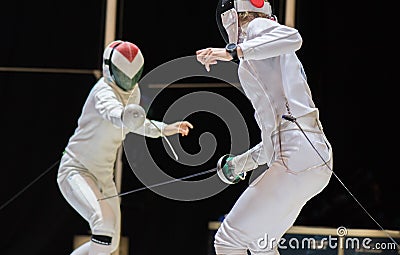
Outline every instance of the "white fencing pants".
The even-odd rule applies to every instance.
[[[110,180],[105,184],[100,185],[94,176],[78,162],[65,153],[62,158],[59,171],[59,175],[57,180],[62,194],[68,202],[89,224],[92,235],[100,235],[112,237],[112,243],[101,252],[107,254],[106,250],[108,249],[110,254],[118,248],[120,237],[120,225],[121,217],[119,197],[112,198],[98,201],[99,198],[111,196],[118,194],[114,181]],[[81,249],[86,251],[88,248],[90,253],[91,249],[99,249],[98,245],[92,244],[82,246]]]
[[[267,170],[252,183],[248,187],[239,198],[222,223],[215,236],[214,246],[217,255],[246,255],[248,250],[253,254],[278,254],[278,242],[287,230],[292,226],[306,202],[319,193],[326,187],[330,179],[332,172],[323,162],[300,130],[286,130],[274,136],[276,151],[273,162]],[[324,159],[329,161],[329,165],[332,169],[331,149],[329,144],[321,133],[305,132]]]

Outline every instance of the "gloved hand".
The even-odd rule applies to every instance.
[[[220,179],[224,182],[228,184],[235,184],[245,179],[246,175],[246,172],[240,172],[239,174],[235,173],[235,167],[232,163],[235,156],[230,154],[228,154],[223,156],[218,160],[217,167],[217,173]]]

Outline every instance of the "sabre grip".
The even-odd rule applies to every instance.
[[[245,179],[246,173],[247,172],[243,172],[238,174],[235,173],[235,168],[231,163],[234,157],[234,155],[229,154],[222,156],[219,160],[217,166],[217,173],[220,179],[224,182],[228,184],[235,184]]]
[[[140,127],[143,126],[146,116],[146,114],[144,110],[140,105],[134,104],[128,104],[124,109],[122,113],[122,121],[125,127],[126,126],[130,131],[134,131]]]

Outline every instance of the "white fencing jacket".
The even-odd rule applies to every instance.
[[[244,154],[251,153],[252,157],[258,165],[265,164],[270,164],[274,153],[274,144],[271,136],[278,130],[283,114],[288,114],[287,104],[291,114],[297,118],[317,110],[315,107],[302,65],[295,53],[302,46],[302,39],[299,33],[296,29],[282,25],[274,21],[264,18],[256,18],[249,23],[247,30],[247,38],[239,45],[243,52],[243,57],[240,61],[238,73],[241,84],[245,93],[250,100],[255,110],[255,117],[262,134],[262,142]],[[236,158],[239,162],[240,157]]]
[[[100,78],[90,92],[85,103],[80,117],[78,120],[78,125],[74,133],[70,138],[65,150],[69,155],[78,160],[82,164],[99,179],[112,178],[118,148],[120,147],[127,133],[131,132],[150,137],[158,137],[162,135],[160,131],[164,128],[166,124],[161,122],[153,121],[158,127],[158,129],[146,119],[143,126],[135,130],[129,130],[123,123],[121,119],[127,97],[129,98],[129,103],[140,104],[140,91],[137,84],[129,97],[129,93],[124,94],[118,87],[113,84],[107,83],[104,78]]]

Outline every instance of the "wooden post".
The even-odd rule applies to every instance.
[[[110,43],[115,40],[116,32],[116,28],[117,8],[117,4],[118,0],[107,0],[105,22],[105,27],[104,48]]]
[[[107,0],[105,22],[104,44],[104,48],[110,43],[116,39],[116,32],[117,10],[118,0]],[[118,149],[117,156],[114,168],[114,180],[119,194],[121,191],[121,184],[123,165],[122,160],[123,152],[123,148],[122,146]],[[112,255],[122,255],[128,252],[126,251],[121,251],[119,247]],[[120,240],[123,240],[122,236]]]
[[[296,8],[296,0],[286,0],[285,20],[285,25],[292,27],[295,27]]]

